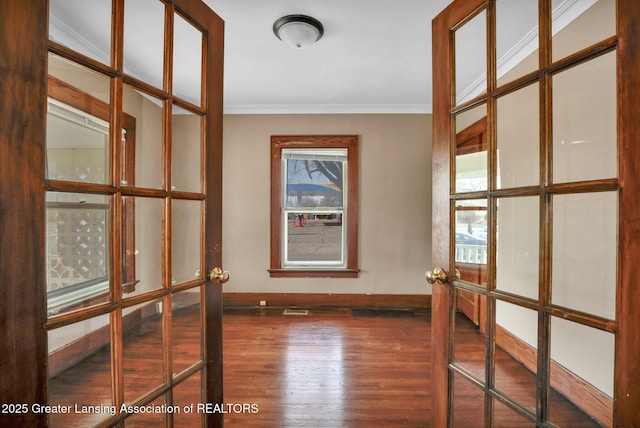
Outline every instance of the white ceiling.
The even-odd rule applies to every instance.
[[[430,113],[432,100],[431,81],[431,21],[452,0],[204,0],[225,22],[225,113]],[[288,14],[305,14],[320,20],[325,28],[324,37],[308,49],[293,49],[277,39],[272,30],[273,22]]]

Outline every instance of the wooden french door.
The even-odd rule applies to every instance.
[[[102,1],[32,0],[21,2],[2,2],[3,45],[12,57],[3,65],[8,83],[3,83],[2,156],[3,183],[17,188],[28,182],[28,191],[2,191],[3,210],[11,205],[17,213],[1,223],[17,255],[1,278],[8,292],[3,300],[3,403],[14,403],[1,414],[6,426],[222,426],[222,413],[206,412],[200,403],[222,403],[222,284],[229,275],[213,268],[221,266],[222,107],[223,21],[200,0],[106,0]]]
[[[580,2],[560,0],[454,0],[433,22],[434,103],[433,162],[433,266],[426,278],[433,284],[433,426],[539,426],[640,426],[636,397],[640,392],[640,368],[635,361],[640,344],[639,292],[640,256],[638,250],[640,181],[634,171],[640,163],[638,103],[640,99],[640,48],[636,30],[640,27],[640,10],[634,0],[593,0]],[[472,322],[478,325],[477,335],[471,338],[457,327]],[[518,370],[508,369],[505,361],[516,361]]]

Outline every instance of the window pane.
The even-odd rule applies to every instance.
[[[127,132],[125,144],[135,144],[134,149],[126,152],[125,164],[126,172],[121,185],[161,189],[163,185],[163,162],[162,158],[163,142],[163,122],[162,118],[163,104],[161,100],[144,93],[127,84],[123,86],[123,111],[132,118],[136,132]],[[134,171],[135,182],[130,181],[132,162]]]
[[[497,247],[496,288],[505,291],[534,299],[538,299],[539,257],[539,226],[540,220],[539,197],[519,197],[517,198],[502,198],[498,199],[497,222]]]
[[[202,360],[203,353],[202,349],[203,327],[201,298],[201,294],[203,287],[198,287],[177,293],[172,296],[171,320],[172,324],[172,348],[173,374],[179,373]]]
[[[461,104],[479,95],[486,93],[487,87],[487,81],[486,12],[483,11],[459,29],[455,31],[455,54],[456,64],[455,75],[456,97],[456,104]]]
[[[286,190],[285,204],[286,208],[301,207],[307,208],[322,207],[342,208],[344,204],[345,189],[344,176],[347,155],[346,150],[331,150],[321,151],[317,150],[303,151],[289,151],[283,150],[283,157],[286,163]]]
[[[202,231],[202,204],[200,201],[184,200],[178,200],[174,199],[172,203],[172,242],[171,246],[172,286],[185,282],[204,278],[201,271],[201,245],[203,232]]]
[[[613,178],[617,177],[616,78],[616,52],[611,52],[553,76],[553,179],[554,183]]]
[[[162,276],[163,270],[163,198],[123,197],[123,223],[122,227],[123,239],[123,297],[130,297],[150,291],[159,289],[163,287],[163,280]]]
[[[488,190],[488,147],[486,127],[486,120],[487,112],[486,105],[482,105],[455,116],[456,129],[455,190],[458,193]]]
[[[552,0],[552,29],[553,33],[552,48],[554,61],[562,58],[616,34],[616,9],[615,0],[586,0],[578,1]]]
[[[184,109],[178,107],[174,105],[172,109],[172,185],[173,190],[198,192],[202,192],[202,148],[201,139],[203,134],[202,129],[202,118]]]
[[[163,87],[164,34],[164,4],[158,0],[137,0],[133,1],[125,1],[124,30],[124,72],[159,88]]]
[[[456,312],[454,322],[454,330],[452,335],[453,349],[452,362],[456,365],[466,370],[475,376],[479,381],[484,383],[486,379],[485,361],[486,357],[486,336],[479,330],[479,325],[482,321],[480,314],[483,307],[486,307],[486,297],[467,290],[455,289],[455,297]]]
[[[538,0],[496,0],[496,42],[497,70],[499,86],[535,70],[538,68]]]
[[[344,229],[342,223],[342,212],[325,213],[309,212],[289,212],[287,216],[286,229],[286,264],[323,264],[342,265],[344,261]]]
[[[110,210],[107,196],[82,194],[48,192],[47,197],[46,214],[47,236],[47,298],[49,315],[54,315],[109,301],[108,224]]]
[[[540,136],[539,115],[539,84],[536,83],[497,99],[497,148],[498,152],[497,181],[497,188],[507,188],[539,184],[539,160],[540,156],[539,145]]]
[[[196,105],[201,105],[202,42],[203,36],[201,32],[180,16],[175,13],[174,26],[174,46],[188,46],[190,49],[174,49],[173,68],[174,72],[173,79],[173,93],[177,96]]]
[[[111,40],[111,19],[112,15],[111,0],[51,0],[49,4],[50,13],[49,18],[49,38],[57,42],[106,64],[110,64]]]
[[[486,266],[488,258],[487,243],[488,220],[487,203],[486,199],[479,200],[462,200],[456,201],[455,224],[455,268],[459,270],[461,275],[460,279],[482,285],[486,285]]]
[[[112,389],[110,323],[109,315],[107,314],[52,330],[48,332],[48,386],[49,400],[47,404],[51,406],[64,406],[71,409],[69,413],[50,413],[50,427],[93,426],[117,413],[117,408],[112,405]],[[81,409],[90,409],[84,413]]]
[[[123,309],[123,346],[124,398],[125,402],[131,402],[141,397],[146,393],[163,383],[163,370],[164,352],[162,326],[162,307],[160,299]]]
[[[615,319],[616,303],[616,288],[618,196],[616,192],[561,195],[553,195],[553,232],[552,303],[558,305],[601,316],[610,319]]]

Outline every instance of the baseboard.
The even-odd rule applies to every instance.
[[[550,379],[551,387],[570,401],[588,415],[596,420],[605,427],[611,427],[613,412],[613,402],[611,398],[566,368],[552,361],[550,369]],[[537,350],[500,326],[496,326],[496,344],[531,371],[535,373],[537,365]]]
[[[431,295],[352,294],[288,293],[223,293],[223,301],[225,306],[259,306],[261,301],[265,301],[267,306],[284,307],[370,307],[393,308],[414,308],[427,309],[431,307]]]

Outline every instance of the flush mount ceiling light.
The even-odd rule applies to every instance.
[[[309,16],[296,14],[297,15],[287,15],[275,21],[273,27],[274,35],[287,44],[295,48],[302,48],[310,46],[320,39],[324,32],[323,25],[317,20]]]

